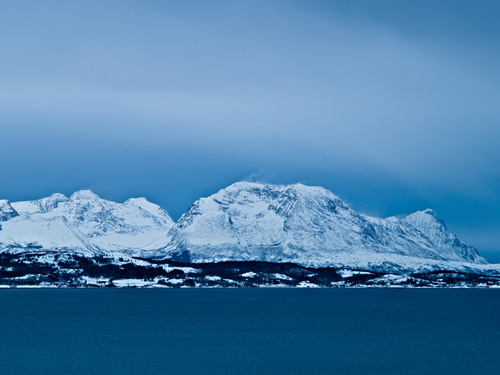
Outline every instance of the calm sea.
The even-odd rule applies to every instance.
[[[273,289],[100,289],[19,290],[0,290],[0,374],[139,374],[368,374],[479,374],[500,374],[500,290],[445,290]]]

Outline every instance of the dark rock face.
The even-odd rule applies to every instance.
[[[0,222],[6,221],[11,219],[17,216],[19,216],[18,212],[12,207],[8,201],[4,200],[0,200]]]

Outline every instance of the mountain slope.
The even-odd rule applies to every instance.
[[[421,231],[424,235],[428,237],[438,251],[449,260],[477,262],[479,254],[475,251],[471,251],[471,248],[462,242],[453,234],[448,231],[445,223],[433,210],[427,209],[426,210],[417,212],[407,216],[400,221],[409,224]]]
[[[156,255],[189,260],[193,262],[226,261],[230,260],[241,261],[253,260],[275,262],[291,262],[303,265],[320,266],[328,265],[361,268],[394,267],[417,269],[429,264],[438,268],[450,262],[485,263],[476,250],[463,244],[441,227],[426,226],[414,218],[429,214],[425,212],[409,216],[403,220],[371,218],[357,213],[336,196],[326,189],[301,185],[279,186],[240,182],[221,190],[212,196],[198,200],[179,220],[177,224],[170,232],[170,243]]]

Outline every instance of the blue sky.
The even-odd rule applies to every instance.
[[[3,3],[0,20],[0,197],[13,201],[39,198],[55,192],[69,193],[87,187],[105,198],[120,201],[132,196],[145,196],[164,207],[176,218],[197,199],[239,180],[320,185],[334,192],[359,211],[376,216],[402,214],[432,207],[447,221],[450,229],[491,259],[500,261],[500,22],[499,1],[187,1],[183,2],[153,1],[21,1]]]

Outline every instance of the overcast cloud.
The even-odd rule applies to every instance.
[[[32,199],[58,191],[68,194],[77,189],[91,188],[106,199],[123,200],[133,195],[143,195],[165,207],[176,218],[196,199],[242,178],[277,183],[301,182],[326,186],[363,213],[386,216],[432,207],[447,221],[451,229],[484,253],[500,261],[500,123],[500,7],[496,1],[470,2],[425,1],[406,5],[399,1],[315,2],[276,1],[178,2],[150,1],[20,2],[6,3],[0,16],[0,196],[9,200]]]

